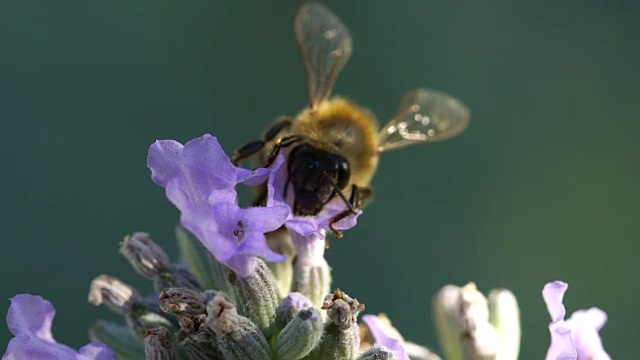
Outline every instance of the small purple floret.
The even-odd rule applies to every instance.
[[[378,317],[374,315],[364,315],[362,319],[367,325],[375,340],[375,345],[380,345],[385,346],[394,352],[398,360],[410,360],[400,340],[394,337],[386,332],[386,327]]]
[[[216,138],[208,135],[188,141],[184,146],[174,140],[158,140],[150,147],[147,162],[152,172],[152,180],[159,185],[165,187],[167,197],[181,211],[181,224],[194,234],[215,257],[219,261],[232,269],[237,275],[244,277],[252,273],[256,265],[256,255],[272,262],[283,261],[286,257],[272,251],[267,245],[264,233],[276,230],[281,226],[289,214],[289,207],[285,205],[242,209],[238,206],[235,186],[240,183],[255,185],[265,181],[270,173],[269,169],[262,168],[252,171],[234,166],[222,149]]]
[[[42,297],[26,294],[19,294],[10,299],[11,303],[7,316],[8,327],[15,337],[9,342],[6,352],[3,356],[2,360],[36,359],[83,360],[116,360],[115,354],[106,345],[98,343],[91,343],[83,347],[78,351],[55,341],[51,333],[51,328],[55,312],[53,305]]]
[[[543,290],[543,297],[552,320],[549,326],[551,337],[551,343],[546,358],[548,360],[590,359],[597,360],[610,360],[609,356],[604,349],[598,331],[605,325],[607,318],[605,312],[595,307],[587,310],[576,310],[568,320],[563,320],[566,314],[562,299],[569,285],[561,281],[555,281],[546,284]]]

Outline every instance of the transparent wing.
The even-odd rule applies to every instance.
[[[382,128],[379,134],[379,153],[415,144],[439,141],[450,138],[459,134],[467,127],[470,119],[470,112],[467,107],[458,100],[445,93],[429,89],[419,89],[406,93],[403,97],[396,113],[390,122]]]
[[[307,79],[308,93],[311,109],[329,97],[337,77],[341,70],[348,61],[352,50],[352,43],[351,36],[348,30],[336,15],[322,5],[313,3],[303,5],[298,12],[295,19],[295,31],[298,44],[303,60]]]

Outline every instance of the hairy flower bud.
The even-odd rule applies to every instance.
[[[499,342],[498,360],[517,360],[519,353],[521,332],[520,325],[520,313],[516,298],[513,293],[506,289],[497,289],[491,291],[488,296],[490,315],[490,322],[496,330]]]
[[[316,351],[318,357],[322,359],[351,359],[355,358],[360,346],[360,340],[359,327],[357,323],[357,316],[366,307],[355,299],[350,297],[338,288],[334,293],[325,297],[322,308],[326,310],[330,321],[327,324],[325,328],[325,337]]]
[[[308,297],[316,307],[320,307],[325,295],[330,292],[331,284],[331,278],[330,267],[324,257],[325,246],[325,242],[320,240],[312,240],[310,241],[293,232],[292,234],[297,251],[293,266],[293,282],[292,287],[293,291],[299,292]]]
[[[327,315],[332,322],[342,330],[346,330],[357,324],[357,317],[365,308],[364,304],[360,303],[355,299],[350,297],[345,293],[339,289],[338,289],[332,294],[325,296],[322,306],[322,309],[327,310]]]
[[[329,322],[325,328],[324,338],[314,353],[316,359],[328,359],[343,360],[356,358],[360,346],[359,327],[355,324],[346,329],[341,329],[333,322]]]
[[[323,333],[322,317],[317,309],[311,307],[300,311],[284,328],[278,335],[275,345],[275,351],[278,359],[289,359],[294,360],[301,359],[312,351],[318,344]]]
[[[145,333],[145,356],[146,360],[178,360],[178,355],[177,349],[172,335],[170,331],[163,327],[149,330]]]
[[[155,243],[150,237],[148,233],[141,232],[137,232],[130,235],[125,236],[119,251],[131,264],[138,273],[148,279],[153,280],[157,278],[161,272],[169,268],[171,264],[167,255],[162,248]]]
[[[395,354],[392,350],[385,346],[373,346],[366,351],[357,358],[357,360],[398,360]]]
[[[299,293],[289,293],[285,298],[284,297],[281,301],[276,311],[276,322],[275,329],[281,329],[285,327],[300,311],[312,307],[311,301],[303,295]]]
[[[256,259],[257,265],[254,272],[245,277],[240,277],[236,276],[232,277],[232,284],[234,285],[237,302],[241,305],[242,312],[257,325],[260,330],[268,336],[272,333],[275,320],[275,314],[279,299],[277,285],[270,271],[262,259]]]
[[[90,291],[88,297],[88,301],[94,305],[98,306],[103,304],[110,308],[113,312],[123,315],[128,315],[132,313],[134,305],[140,301],[140,297],[138,293],[133,287],[121,282],[114,277],[107,275],[100,275],[91,282]]]
[[[224,356],[220,351],[217,345],[216,336],[213,330],[206,326],[201,326],[197,331],[186,335],[181,341],[180,344],[186,351],[192,360],[223,360]]]
[[[161,291],[159,296],[160,300],[160,309],[165,312],[175,314],[179,316],[195,316],[205,314],[206,300],[204,295],[198,291],[186,288],[168,288]]]
[[[489,322],[489,312],[486,298],[477,289],[474,283],[470,283],[461,288],[451,285],[445,286],[438,294],[434,301],[434,308],[436,323],[442,346],[447,357],[451,359],[483,359],[492,360],[497,358],[499,344],[495,329]]]
[[[257,326],[249,319],[239,315],[234,304],[230,302],[229,298],[223,293],[218,293],[207,305],[207,310],[208,316],[206,324],[214,331],[218,348],[226,360],[241,360],[245,359],[270,360],[270,348],[264,336]]]

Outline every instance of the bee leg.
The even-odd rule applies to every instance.
[[[264,167],[269,167],[275,160],[281,149],[292,145],[302,140],[302,137],[295,135],[291,135],[278,139],[273,147],[273,148],[267,159],[266,164],[265,162]]]
[[[287,117],[282,117],[271,127],[264,133],[262,140],[266,142],[273,140],[281,131],[290,127],[294,119]]]
[[[332,226],[336,223],[346,218],[351,215],[355,214],[361,209],[362,205],[367,199],[371,197],[373,191],[369,188],[361,188],[354,184],[353,184],[350,198],[347,200],[342,191],[337,190],[336,193],[340,196],[347,206],[347,209],[338,214],[331,219],[329,226],[330,231],[338,238],[341,238],[344,232],[336,229]]]
[[[232,159],[232,163],[237,166],[239,162],[250,157],[254,155],[264,148],[265,142],[261,140],[255,140],[246,144],[237,150],[236,150],[234,155]]]
[[[236,150],[232,160],[232,163],[237,166],[240,161],[251,157],[260,151],[265,147],[266,143],[272,140],[283,130],[291,126],[293,119],[286,117],[280,119],[271,127],[265,132],[261,140],[255,140],[248,143]]]

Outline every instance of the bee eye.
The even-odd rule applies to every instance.
[[[350,178],[350,168],[348,163],[346,160],[336,161],[336,170],[335,168],[337,175],[336,183],[338,187],[342,189],[346,187],[349,182]]]

